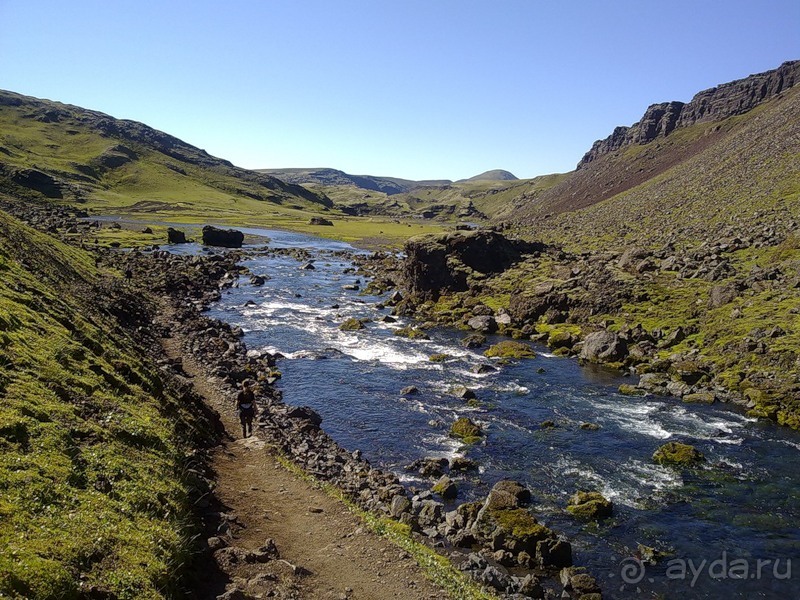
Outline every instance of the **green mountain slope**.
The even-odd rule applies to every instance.
[[[41,197],[73,203],[80,203],[106,210],[136,206],[144,210],[161,207],[176,210],[191,208],[203,210],[211,217],[245,209],[256,213],[272,210],[281,205],[296,205],[317,210],[329,207],[330,201],[299,186],[285,183],[275,178],[236,167],[178,139],[136,122],[116,119],[104,114],[74,106],[28,97],[0,90],[0,187],[18,196]]]
[[[8,598],[161,598],[175,594],[181,573],[192,552],[191,505],[188,494],[187,459],[203,438],[214,439],[214,432],[202,409],[168,386],[156,368],[138,351],[139,345],[118,323],[114,313],[136,314],[118,278],[98,271],[90,255],[39,233],[0,211],[0,548],[0,596]]]

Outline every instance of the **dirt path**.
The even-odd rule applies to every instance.
[[[214,453],[212,465],[217,475],[216,496],[223,506],[211,508],[220,511],[221,523],[211,544],[228,546],[214,552],[214,558],[196,582],[196,597],[212,599],[221,596],[227,600],[254,598],[349,599],[447,599],[448,595],[425,578],[420,568],[406,552],[371,532],[342,504],[282,467],[259,431],[247,439],[240,439],[240,429],[229,398],[222,397],[214,383],[192,359],[181,352],[179,339],[166,339],[163,344],[170,357],[182,357],[184,371],[192,380],[197,391],[220,413],[227,433],[226,440]],[[275,553],[269,539],[274,540]]]

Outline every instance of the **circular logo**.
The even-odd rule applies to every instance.
[[[627,584],[635,585],[642,581],[645,575],[645,566],[643,562],[634,557],[629,557],[620,562],[620,572],[622,580]]]

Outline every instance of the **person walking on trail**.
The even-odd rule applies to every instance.
[[[242,436],[246,438],[252,435],[252,426],[253,420],[256,415],[256,402],[254,390],[254,382],[250,379],[243,381],[242,389],[238,394],[236,400],[236,410],[239,416],[242,428]]]

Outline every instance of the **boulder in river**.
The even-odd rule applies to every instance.
[[[244,235],[241,231],[233,229],[222,229],[209,225],[205,225],[202,230],[202,240],[204,245],[232,248],[239,248],[243,245]]]
[[[187,243],[186,235],[183,231],[168,227],[167,232],[168,243],[175,244],[180,244]]]
[[[578,491],[570,499],[566,509],[570,513],[577,517],[588,520],[600,520],[611,516],[613,509],[612,502],[598,492],[590,492]]]
[[[450,436],[462,439],[466,443],[474,443],[480,441],[483,435],[483,431],[479,425],[475,424],[472,420],[467,417],[461,417],[452,424],[450,431]]]
[[[703,454],[691,445],[685,444],[678,442],[668,442],[657,449],[653,455],[653,459],[657,464],[679,466],[697,466],[706,460]]]

